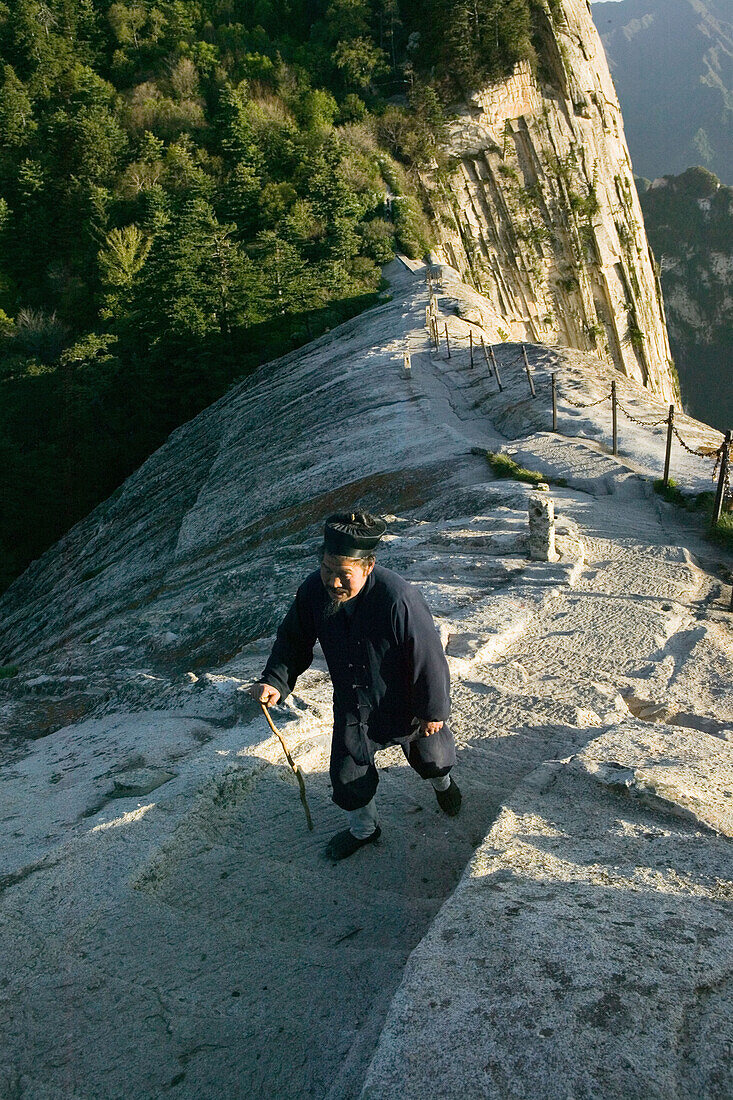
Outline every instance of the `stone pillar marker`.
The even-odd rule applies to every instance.
[[[533,492],[529,498],[529,502],[530,556],[531,560],[556,562],[558,558],[555,547],[555,534],[554,503],[553,499],[546,495],[546,490]]]

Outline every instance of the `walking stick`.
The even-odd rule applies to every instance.
[[[274,724],[264,703],[260,703],[261,707],[269,726],[280,742],[287,760],[297,779],[299,784],[301,801],[303,805],[309,830],[313,831],[313,825],[309,808],[307,801],[304,782],[301,770],[294,762],[288,750],[284,740],[281,734]]]

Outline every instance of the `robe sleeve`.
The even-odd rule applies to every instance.
[[[293,690],[298,676],[308,668],[312,662],[316,635],[315,616],[301,587],[282,622],[278,628],[275,642],[260,680],[279,690],[282,701]]]
[[[412,717],[427,721],[446,721],[450,713],[450,676],[447,662],[436,626],[425,600],[417,590],[413,589],[407,597],[397,602],[393,609],[393,626],[397,640],[405,653],[411,698]]]

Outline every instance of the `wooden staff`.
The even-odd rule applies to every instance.
[[[309,830],[313,831],[313,825],[309,808],[307,801],[304,782],[301,770],[295,763],[292,758],[281,734],[274,724],[264,703],[260,703],[261,707],[269,726],[280,742],[287,760],[297,779],[299,784],[301,801],[303,805]]]

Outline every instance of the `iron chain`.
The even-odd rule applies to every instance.
[[[617,406],[629,420],[640,426],[647,427],[654,427],[659,426],[667,422],[668,417],[666,416],[659,420],[650,422],[639,419],[629,412],[617,399]]]
[[[628,420],[642,427],[651,428],[658,427],[664,424],[669,424],[668,414],[656,421],[646,421],[636,417],[623,406],[617,397],[616,405]],[[566,395],[557,395],[572,407],[583,410],[595,407],[614,397],[612,391],[595,401],[586,403],[580,403],[572,400]],[[711,455],[691,447],[680,435],[674,424],[672,423],[672,430],[678,441],[685,451],[694,456],[705,459],[711,457]],[[726,445],[723,442],[716,452],[716,460],[711,479],[715,480]],[[731,496],[731,491],[729,470],[726,470],[724,486],[724,498]],[[432,307],[434,299],[431,287],[430,296]]]
[[[707,459],[711,457],[710,455],[690,447],[682,438],[674,425],[672,425],[673,432],[683,449],[694,456]],[[721,458],[724,444],[716,452],[717,455],[715,469],[713,476],[714,478]]]
[[[611,394],[610,392],[598,400],[590,403],[578,403],[572,400],[568,396],[563,396],[561,399],[572,406],[579,409],[584,409],[594,407],[611,398]]]
[[[724,441],[716,453],[716,459],[714,469],[712,475],[712,479],[715,480],[725,451],[726,443]],[[730,489],[729,478],[730,465],[726,470],[725,483],[725,488],[726,496]]]

